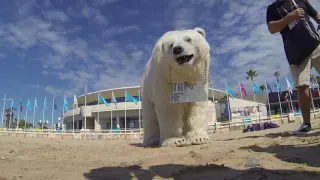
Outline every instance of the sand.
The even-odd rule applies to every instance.
[[[184,147],[148,148],[142,148],[140,140],[74,140],[30,138],[7,136],[0,136],[0,180],[79,180],[83,179],[96,180],[108,179],[112,180],[139,179],[170,179],[193,180],[197,179],[206,180],[224,179],[237,180],[263,180],[268,179],[273,180],[320,179],[320,119],[313,121],[315,131],[307,135],[293,135],[287,132],[295,129],[299,124],[280,124],[280,128],[246,133],[239,132],[219,133],[211,135],[212,140],[211,144]]]

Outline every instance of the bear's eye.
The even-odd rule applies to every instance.
[[[171,43],[169,47],[172,48],[173,47],[173,43]]]
[[[190,37],[186,37],[185,40],[187,42],[191,42],[191,38]]]

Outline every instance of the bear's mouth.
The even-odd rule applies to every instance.
[[[195,55],[192,54],[190,55],[186,55],[178,57],[176,60],[177,61],[179,65],[189,62],[193,57]]]

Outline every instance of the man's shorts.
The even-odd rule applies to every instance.
[[[320,46],[318,46],[315,50],[300,66],[294,65],[290,65],[290,68],[295,87],[304,86],[310,86],[310,78],[312,71],[311,73],[311,68],[314,67],[320,74]]]

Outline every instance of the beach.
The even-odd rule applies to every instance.
[[[0,180],[80,180],[84,179],[95,180],[110,179],[114,180],[137,179],[179,179],[183,180],[206,179],[250,180],[261,179],[268,179],[277,180],[288,179],[292,180],[299,179],[320,179],[320,119],[314,119],[313,124],[313,131],[306,135],[294,135],[290,132],[298,127],[298,122],[287,124],[280,124],[279,128],[244,133],[240,131],[210,134],[211,143],[202,145],[182,147],[147,148],[141,147],[142,140],[88,140],[54,139],[6,136],[0,136]]]

